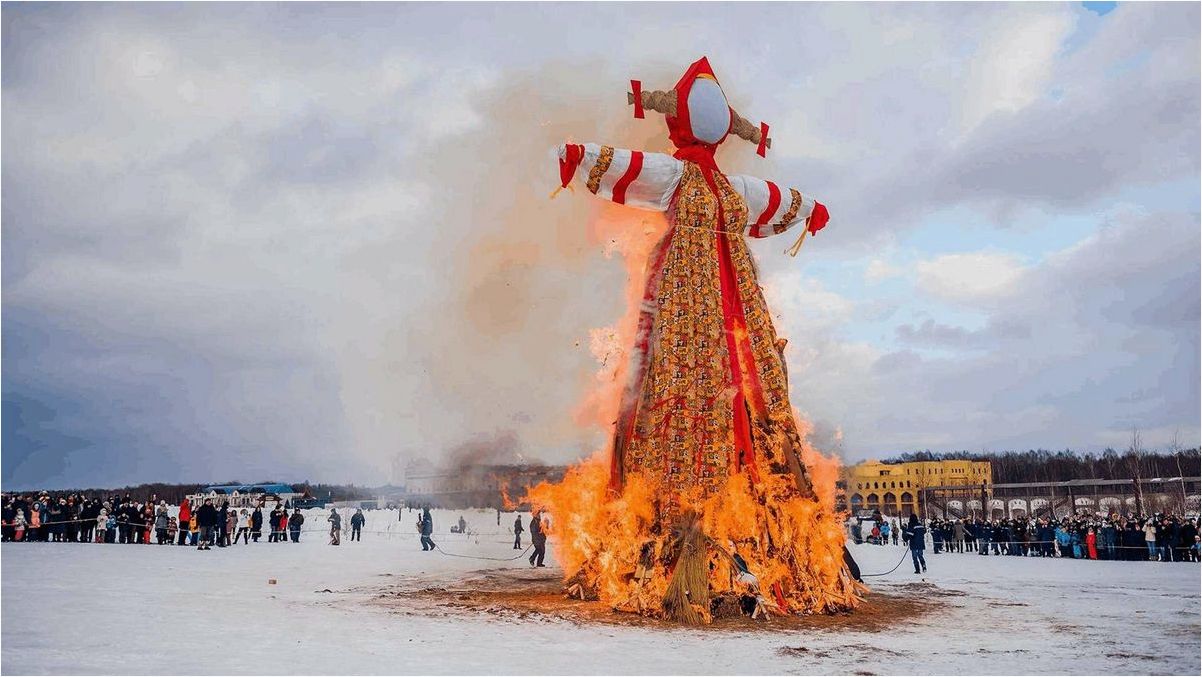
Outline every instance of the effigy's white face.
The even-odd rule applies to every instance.
[[[731,124],[731,115],[729,105],[719,84],[713,79],[698,77],[689,90],[688,103],[689,120],[693,136],[700,141],[710,144],[719,143],[727,133]]]

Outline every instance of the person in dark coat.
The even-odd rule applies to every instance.
[[[196,514],[200,536],[197,550],[209,550],[215,537],[215,533],[219,516],[217,509],[212,504],[212,499],[205,498],[203,505],[196,512]]]
[[[257,543],[261,535],[263,520],[263,514],[260,507],[256,506],[251,515],[251,538]]]
[[[1178,561],[1197,561],[1196,557],[1197,553],[1194,547],[1198,531],[1194,521],[1186,519],[1180,526],[1178,533]]]
[[[330,531],[329,533],[331,545],[340,545],[340,540],[342,525],[342,517],[338,514],[336,509],[332,508],[331,513],[327,519],[330,525]]]
[[[423,551],[432,551],[437,547],[430,537],[432,535],[434,526],[432,517],[429,507],[424,507],[419,523],[419,529],[421,536],[421,542]]]
[[[269,514],[269,523],[271,530],[269,537],[269,542],[278,542],[287,540],[285,533],[286,529],[287,514],[283,510],[277,502],[276,506]]]
[[[916,514],[911,513],[907,530],[909,537],[909,545],[915,569],[915,574],[919,574],[926,571],[926,565],[924,556],[926,529],[918,518]]]
[[[229,541],[228,526],[227,528],[228,521],[229,501],[224,501],[218,512],[219,519],[217,527],[217,534],[216,538],[218,547],[226,547]]]
[[[286,521],[291,535],[291,539],[293,543],[299,543],[301,529],[305,519],[298,507]]]
[[[520,514],[515,519],[515,521],[513,529],[515,537],[513,549],[522,550],[521,541],[521,535],[524,530]]]
[[[543,530],[542,523],[542,514],[541,510],[536,510],[530,522],[530,529],[531,539],[534,549],[529,559],[531,566],[540,567],[544,567],[546,536]]]
[[[3,507],[2,511],[3,529],[0,536],[0,540],[7,541],[13,541],[15,532],[13,525],[17,512],[13,506],[12,502],[6,502]]]
[[[350,541],[361,541],[361,530],[365,524],[365,517],[361,509],[357,509],[355,513],[350,519],[351,533]]]

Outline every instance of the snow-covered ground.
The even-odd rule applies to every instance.
[[[581,624],[549,618],[518,619],[455,609],[403,614],[375,602],[388,589],[451,584],[480,569],[528,567],[527,563],[479,560],[422,552],[412,524],[417,514],[368,512],[367,532],[362,542],[330,547],[321,533],[305,532],[301,544],[253,544],[201,552],[185,547],[76,544],[4,544],[0,552],[2,673],[203,674],[209,673],[358,674],[399,673],[594,673],[1159,674],[1199,674],[1199,566],[1191,564],[1096,562],[928,553],[929,573],[915,577],[908,561],[890,575],[868,579],[876,590],[931,597],[941,608],[879,630],[826,629],[746,632]],[[512,556],[512,515],[464,511],[474,536],[444,534],[460,512],[436,512],[437,541],[447,552],[500,558]],[[904,555],[901,546],[851,546],[865,573],[887,571]],[[308,528],[324,527],[325,512],[310,510]]]

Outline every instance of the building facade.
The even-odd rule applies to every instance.
[[[290,485],[278,483],[267,483],[251,485],[214,485],[206,487],[196,494],[186,497],[193,507],[203,504],[204,499],[212,499],[215,506],[219,507],[227,501],[230,508],[236,509],[260,507],[278,502],[290,505],[303,496]]]
[[[955,496],[950,496],[948,491],[938,492],[944,500],[979,498],[982,484],[990,494],[993,481],[990,461],[951,460],[896,463],[885,463],[873,460],[845,468],[841,482],[842,496],[841,506],[853,512],[878,510],[888,516],[908,516],[911,512],[924,516],[926,509],[925,502],[930,490],[941,487],[956,487]]]

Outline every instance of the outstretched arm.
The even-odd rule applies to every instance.
[[[665,211],[679,183],[684,163],[668,155],[627,150],[589,143],[585,144],[566,144],[558,147],[561,185],[567,187],[574,182],[585,187],[591,192],[618,203],[646,209]]]
[[[749,236],[761,238],[786,232],[799,223],[805,223],[809,234],[815,234],[825,226],[829,218],[826,207],[812,198],[793,188],[782,189],[772,182],[749,176],[738,175],[728,177],[731,186],[743,197],[748,207]]]

